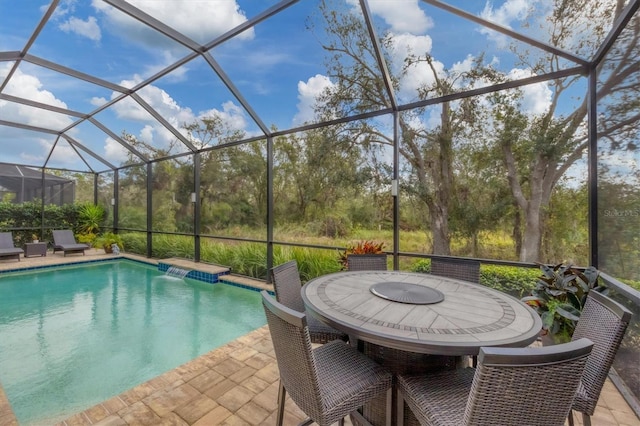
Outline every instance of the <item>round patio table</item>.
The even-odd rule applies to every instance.
[[[361,340],[392,348],[420,353],[439,355],[477,355],[481,346],[526,346],[536,340],[541,329],[541,321],[538,314],[525,304],[510,295],[470,282],[427,274],[391,271],[359,271],[355,272],[341,272],[318,277],[305,284],[302,290],[302,297],[309,312],[325,323]],[[378,294],[381,284],[393,284],[406,283],[408,300],[396,301]],[[412,291],[421,288],[442,294],[442,299],[432,303],[412,302]]]
[[[395,373],[427,373],[431,371],[459,367],[464,355],[477,355],[482,346],[499,346],[524,347],[537,340],[542,325],[538,314],[528,306],[511,296],[475,283],[428,274],[392,271],[355,271],[334,273],[313,279],[303,286],[301,293],[308,312],[323,322],[350,335],[350,339],[358,341],[358,346],[363,352]],[[384,400],[367,405],[363,414],[375,424],[384,422],[385,410],[395,412],[395,397],[391,407],[385,407]]]

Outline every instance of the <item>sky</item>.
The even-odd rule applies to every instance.
[[[0,84],[6,83],[1,93],[85,114],[91,113],[170,66],[176,68],[136,92],[148,105],[185,136],[182,126],[206,116],[219,115],[234,129],[243,130],[249,135],[262,135],[260,127],[206,60],[200,56],[180,64],[193,53],[190,49],[144,25],[102,0],[62,0],[27,53],[38,60],[22,61],[9,80],[4,82],[15,64],[4,52],[22,51],[49,6],[47,0],[0,0]],[[214,62],[267,128],[290,129],[314,120],[313,108],[321,91],[333,83],[324,64],[327,56],[321,45],[324,35],[318,28],[318,0],[302,0],[209,50]],[[66,129],[65,134],[116,166],[126,160],[126,149],[116,140],[124,131],[159,148],[168,149],[177,137],[130,97],[117,102],[95,115],[92,119],[112,131],[110,135],[88,120],[74,126],[79,117],[43,110],[0,98],[0,161],[75,170],[105,170],[108,166],[84,154],[86,163],[81,160],[73,146],[62,138],[56,143],[56,133]],[[477,55],[485,54],[485,59],[513,79],[524,78],[534,74],[509,51],[509,38],[418,0],[368,0],[378,34],[389,34],[393,41],[387,51],[391,60],[390,71],[400,77],[399,103],[418,101],[417,89],[434,79],[423,62],[400,75],[407,54],[432,55],[437,73],[467,70]],[[187,37],[199,46],[207,44],[277,4],[275,0],[129,0],[128,3]],[[548,0],[516,0],[477,2],[450,0],[450,4],[467,12],[542,40],[546,16],[550,12]],[[524,110],[539,114],[549,106],[551,95],[548,85],[541,83],[525,87]],[[110,87],[102,87],[41,66],[40,60],[52,62],[104,81]],[[358,0],[341,0],[336,3],[342,13],[360,14]],[[49,133],[2,125],[2,120],[51,129]],[[171,153],[187,152],[184,144],[174,144]]]

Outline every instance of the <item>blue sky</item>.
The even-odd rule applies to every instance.
[[[310,16],[317,15],[318,0],[303,0],[212,50],[211,54],[266,126],[288,129],[313,119],[312,108],[316,95],[331,82],[323,64],[326,55],[319,43],[320,32],[313,33],[306,30],[306,23]],[[61,0],[55,12],[29,50],[29,54],[96,77],[124,88],[130,88],[192,53],[189,49],[149,28],[101,0]],[[514,79],[531,75],[508,50],[508,40],[459,17],[417,0],[369,0],[369,7],[374,17],[377,32],[393,34],[395,48],[389,52],[392,72],[398,72],[408,51],[428,53],[435,57],[438,72],[467,67],[472,58],[484,52],[489,60]],[[231,127],[244,130],[250,134],[260,134],[259,128],[216,75],[205,59],[196,58],[142,89],[138,94],[176,128],[206,115],[217,114],[229,122]],[[276,4],[274,0],[129,0],[130,4],[200,44],[205,44]],[[88,114],[120,93],[77,79],[23,60],[1,93]],[[47,166],[80,170],[88,169],[64,139],[52,150],[56,135],[0,125],[0,161],[42,166],[50,154]],[[158,147],[164,147],[175,137],[135,102],[129,99],[116,103],[94,117],[119,136],[123,130]],[[47,8],[48,2],[0,0],[0,53],[22,50]],[[451,0],[450,4],[508,27],[519,30],[529,7],[536,11],[538,21],[529,19],[527,23],[543,23],[550,1],[513,0],[486,2]],[[77,118],[0,100],[0,119],[60,131],[75,122]],[[91,123],[83,123],[66,132],[75,140],[116,165],[123,163],[125,152],[121,145]],[[431,78],[424,68],[416,67],[402,78],[401,91],[397,95],[401,103],[417,100],[416,88]],[[530,111],[538,111],[548,105],[550,95],[544,83],[526,88]],[[356,13],[357,0],[337,1],[344,13]],[[529,25],[524,31],[531,37],[544,39],[540,25]],[[4,81],[14,61],[0,61],[0,82]],[[105,165],[89,158],[89,166],[98,171],[106,169]],[[174,152],[185,152],[186,148],[179,146]]]

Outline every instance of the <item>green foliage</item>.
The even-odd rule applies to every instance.
[[[522,297],[523,294],[528,293],[532,290],[539,275],[539,271],[534,269],[529,268],[495,265],[481,265],[480,272],[480,284],[506,293],[516,297]],[[421,259],[414,262],[411,267],[411,272],[427,273],[431,273],[431,261],[428,259]]]
[[[351,223],[347,217],[329,214],[316,221],[309,222],[306,227],[313,235],[324,236],[331,238],[339,238],[346,237],[349,233]]]
[[[561,265],[549,266],[541,264],[540,268],[542,273],[530,295],[522,298],[524,302],[533,307],[540,315],[543,325],[543,330],[552,336],[557,341],[568,341],[572,335],[589,292],[593,291],[606,291],[598,282],[599,271],[593,267],[586,268],[583,272],[569,265]]]
[[[631,287],[639,291],[640,291],[640,281],[631,280],[625,279],[622,280],[622,282]]]
[[[495,265],[481,265],[480,274],[480,283],[486,286],[506,293],[516,297],[521,297],[531,291],[535,285],[537,277],[539,276],[539,271],[535,269],[529,268]]]
[[[153,239],[152,256],[160,259],[172,257],[178,257],[190,259],[194,258],[194,245],[192,237],[169,235],[154,235]],[[144,252],[139,254],[146,254],[146,244],[144,247]],[[127,247],[130,252],[131,248]]]
[[[112,244],[117,244],[120,249],[124,249],[124,243],[122,237],[118,234],[110,232],[106,232],[99,236],[95,241],[95,245],[104,249],[106,253],[112,253]]]
[[[72,229],[76,235],[78,233],[79,215],[79,211],[81,204],[68,204],[61,206],[50,204],[44,206],[44,223],[42,219],[43,214],[42,203],[34,201],[20,204],[15,204],[7,202],[0,202],[0,230],[11,230],[16,244],[20,245],[33,240],[33,234],[38,234],[40,241],[52,241],[51,229]],[[44,232],[40,231],[44,228]]]
[[[411,272],[424,273],[430,273],[431,271],[431,260],[429,259],[421,259],[419,260],[414,262],[410,270]]]
[[[118,233],[118,235],[122,238],[123,245],[127,247],[127,251],[131,253],[142,255],[146,255],[147,238],[145,233],[135,232]]]
[[[365,241],[361,241],[356,244],[349,245],[343,252],[339,253],[338,260],[341,265],[343,270],[346,270],[348,266],[348,256],[351,254],[379,254],[383,253],[384,242]]]
[[[84,234],[80,234],[76,235],[76,239],[78,243],[83,243],[88,244],[92,246],[94,246],[97,235],[93,233],[86,233]]]
[[[78,208],[78,224],[76,231],[82,234],[97,234],[106,216],[106,212],[102,206],[91,203],[80,204]]]
[[[296,247],[282,246],[276,246],[274,249],[274,265],[278,265],[286,262],[290,260],[296,260],[297,262],[301,277],[303,283],[313,278],[327,274],[340,271],[340,266],[335,256],[335,251],[331,250],[313,249]]]

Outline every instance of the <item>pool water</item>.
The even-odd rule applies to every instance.
[[[221,283],[211,284],[166,276],[155,267],[132,261],[122,260],[20,273],[0,274],[0,382],[21,425],[51,424],[121,393],[253,330],[266,323],[259,292]]]

